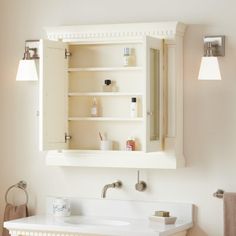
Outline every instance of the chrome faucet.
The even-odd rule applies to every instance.
[[[115,182],[114,182],[110,184],[105,185],[102,190],[102,195],[101,196],[102,198],[106,198],[106,193],[109,188],[121,188],[122,186],[122,182],[121,181],[117,181]]]

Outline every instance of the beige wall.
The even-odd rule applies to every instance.
[[[123,199],[137,199],[190,202],[196,205],[195,227],[189,235],[206,236],[221,236],[223,227],[222,212],[222,201],[212,197],[212,193],[218,188],[222,188],[228,191],[236,191],[236,141],[236,111],[235,107],[236,95],[236,38],[235,23],[236,19],[235,10],[236,5],[235,1],[192,0],[166,1],[154,0],[121,0],[117,1],[111,0],[23,0],[19,1],[7,0],[0,0],[0,7],[0,105],[1,109],[0,124],[0,215],[1,219],[4,206],[4,193],[8,186],[22,179],[27,181],[30,194],[30,207],[32,213],[43,213],[46,195],[63,195],[83,197],[99,197],[103,185],[118,178],[122,179],[125,187],[120,191],[109,192],[109,197]],[[167,170],[143,171],[142,175],[149,185],[149,190],[144,193],[135,192],[134,187],[136,176],[135,170],[70,168],[49,168],[44,165],[44,154],[37,151],[37,141],[38,130],[36,112],[37,108],[38,90],[37,83],[15,83],[15,76],[18,61],[23,55],[23,44],[25,39],[45,37],[43,30],[43,26],[50,26],[95,23],[107,23],[165,21],[176,20],[181,21],[189,25],[185,39],[184,54],[185,58],[184,81],[184,150],[187,161],[187,168],[174,171]],[[198,70],[202,53],[202,37],[207,34],[223,34],[227,35],[226,46],[226,57],[220,60],[223,80],[215,82],[203,82],[197,81]]]

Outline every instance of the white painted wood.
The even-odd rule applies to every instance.
[[[133,122],[138,121],[142,121],[145,119],[141,118],[137,117],[138,118],[122,117],[69,117],[68,120],[71,121],[128,121]]]
[[[138,148],[143,158],[141,162],[123,158],[118,161],[115,159],[108,159],[111,154],[100,152],[86,154],[87,160],[84,159],[84,152],[80,150],[73,151],[68,153],[64,152],[59,153],[57,152],[49,151],[47,157],[47,163],[51,165],[58,165],[98,167],[159,168],[175,168],[184,166],[183,147],[183,37],[185,29],[185,25],[177,22],[165,22],[161,23],[144,23],[111,25],[77,26],[46,28],[48,38],[52,40],[61,40],[68,43],[72,53],[71,63],[67,71],[69,71],[70,90],[66,92],[67,98],[70,97],[69,107],[70,113],[66,120],[69,120],[70,132],[72,132],[76,141],[82,141],[89,140],[89,136],[82,140],[75,136],[82,131],[83,133],[88,131],[90,125],[97,125],[98,128],[90,134],[97,137],[97,129],[111,132],[112,130],[112,124],[126,124],[127,128],[123,134],[115,135],[119,132],[121,132],[120,125],[113,128],[116,131],[111,136],[119,141],[122,148],[130,125],[136,133],[138,138],[141,142]],[[116,99],[120,99],[122,106],[126,107],[125,97],[132,96],[140,94],[142,111],[147,111],[145,98],[148,93],[142,91],[146,87],[145,83],[141,84],[144,80],[145,64],[140,60],[141,54],[140,50],[143,48],[144,42],[143,40],[144,36],[150,36],[161,39],[165,38],[165,59],[167,63],[165,83],[166,89],[163,96],[165,101],[163,109],[165,112],[163,124],[160,124],[161,132],[160,140],[164,140],[163,145],[159,143],[164,149],[151,154],[143,152],[148,150],[145,142],[146,138],[145,122],[136,122],[143,121],[141,113],[137,119],[126,119],[127,115],[121,116],[117,111],[114,119],[108,110],[112,106],[106,102],[112,99],[114,102],[114,107],[119,109],[118,104]],[[131,67],[123,67],[117,63],[122,58],[108,57],[105,52],[97,65],[90,52],[88,60],[84,60],[85,50],[96,50],[103,53],[104,48],[109,47],[109,53],[115,52],[114,55],[123,47],[127,44],[137,50],[137,55],[139,60],[137,66]],[[104,107],[105,117],[90,118],[87,110],[90,105],[90,96],[96,96],[106,103],[106,107]],[[101,83],[107,76],[119,83],[121,90],[116,94],[111,93],[106,95],[101,92]],[[130,153],[119,151],[116,158],[129,156]],[[78,143],[72,141],[69,148],[79,148]],[[98,147],[97,141],[93,143],[92,147]],[[94,85],[91,89],[89,85],[90,82]],[[124,114],[128,111],[120,109]],[[82,149],[87,146],[83,142]],[[78,112],[78,103],[81,110]],[[134,86],[134,90],[132,90],[132,82]],[[126,86],[121,85],[127,82]],[[79,62],[74,61],[78,58]]]
[[[43,236],[41,235],[46,236],[87,236],[88,234],[78,233],[60,232],[54,232],[52,231],[50,232],[42,230],[33,230],[35,231],[27,230],[10,230],[10,235],[13,236]],[[184,236],[188,233],[186,231],[182,231],[182,232],[171,234],[158,234],[157,232],[155,236],[168,236],[166,235],[175,236]],[[89,234],[91,236],[101,236],[101,234],[98,235],[94,234]],[[188,225],[188,227],[191,227],[191,225]],[[110,234],[109,236],[111,236]]]
[[[67,59],[65,59],[65,50],[67,47],[66,43],[61,42],[57,42],[46,40],[40,40],[40,82],[39,80],[40,87],[39,102],[40,106],[39,115],[39,142],[40,150],[64,149],[67,148],[67,144],[65,142],[65,135],[68,131],[67,124],[67,82],[68,84],[67,75]]]
[[[126,92],[128,93],[118,92],[80,92],[82,93],[78,92],[76,94],[76,92],[74,93],[68,93],[68,96],[126,96],[130,97],[135,96],[141,96],[144,94],[140,93],[133,93],[129,92],[131,93]]]
[[[183,37],[185,30],[185,25],[179,22],[155,22],[153,23],[141,23],[121,24],[99,25],[85,25],[75,26],[53,27],[48,27],[45,29],[47,33],[48,38],[52,40],[57,40],[62,39],[69,42],[74,41],[83,43],[84,42],[86,43],[96,41],[124,41],[137,41],[137,39],[141,40],[145,36],[150,36],[160,38],[172,39],[178,35]]]
[[[146,153],[137,151],[133,152],[121,151],[108,151],[104,152],[99,150],[93,150],[95,151],[87,150],[86,151],[80,150],[79,152],[75,150],[73,152],[72,150],[67,152],[65,151],[61,152],[55,151],[49,151],[49,152],[46,158],[46,164],[49,166],[65,166],[69,167],[75,166],[86,167],[90,167],[125,168],[148,169],[176,169],[176,159],[174,153],[154,152],[156,153]]]
[[[175,122],[176,126],[175,128],[176,132],[175,141],[175,147],[174,145],[177,161],[178,159],[177,167],[185,166],[185,160],[183,150],[183,98],[183,41],[182,37],[176,36],[176,53],[175,57],[176,69],[176,75],[175,73],[176,79],[176,87],[175,112]]]
[[[168,75],[167,80],[168,78],[167,89],[168,103],[167,132],[167,136],[170,137],[175,137],[176,133],[175,126],[176,128],[176,102],[175,104],[176,96],[176,46],[172,44],[168,45],[167,46],[167,57],[168,67],[167,72],[168,70]]]
[[[146,125],[145,130],[145,134],[146,138],[145,143],[145,151],[148,152],[160,151],[162,149],[163,135],[163,40],[155,38],[149,37],[147,36],[145,40],[145,79],[145,84],[144,82],[146,96],[144,104],[144,111],[143,117],[144,115]],[[159,128],[159,136],[157,140],[151,140],[151,119],[153,115],[154,111],[151,106],[151,101],[153,94],[151,94],[150,90],[153,89],[151,83],[151,77],[150,64],[153,63],[150,58],[150,49],[154,49],[158,51],[159,55],[158,65],[156,65],[158,69],[158,81],[159,85],[155,89],[158,94],[157,99],[158,106],[154,108],[154,109],[158,110]]]
[[[68,71],[71,72],[75,72],[92,71],[96,71],[94,72],[99,71],[133,71],[140,70],[144,69],[141,67],[135,66],[133,67],[96,67],[74,68],[68,68]]]

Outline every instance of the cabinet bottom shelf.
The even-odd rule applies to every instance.
[[[176,156],[172,153],[164,152],[146,153],[141,151],[115,151],[77,150],[70,150],[66,151],[48,151],[46,158],[46,164],[49,166],[63,166],[70,167],[68,166],[81,167],[92,167],[115,168],[123,168],[146,169],[174,169],[184,166],[184,160],[181,156],[179,161],[176,160]]]

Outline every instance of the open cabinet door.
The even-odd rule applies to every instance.
[[[45,40],[40,40],[40,70],[39,93],[39,148],[41,151],[48,150],[58,150],[67,149],[67,145],[65,136],[68,132],[67,115],[67,106],[68,66],[68,60],[65,56],[65,51],[67,48],[67,44],[62,42],[53,41]]]
[[[145,107],[144,111],[146,140],[145,141],[145,152],[154,152],[159,151],[163,149],[163,73],[163,40],[161,39],[146,36],[145,39],[145,68],[146,84],[145,82],[146,88],[146,96]]]

